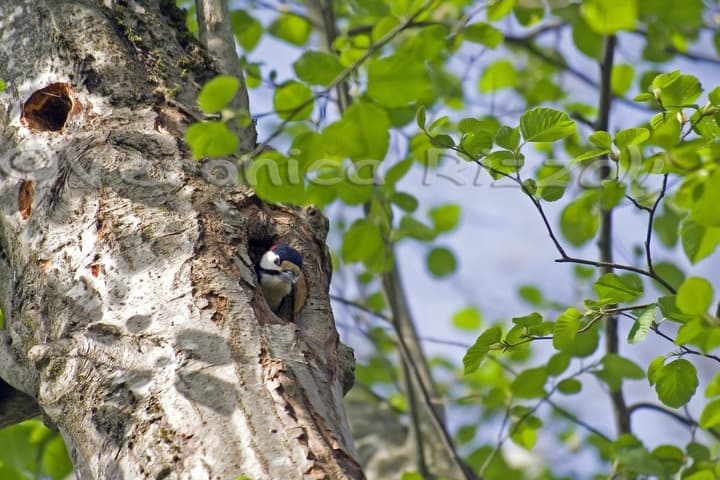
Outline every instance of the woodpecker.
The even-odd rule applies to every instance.
[[[302,257],[298,251],[286,244],[276,244],[264,253],[257,267],[257,271],[261,287],[266,301],[273,312],[278,313],[284,299],[290,295],[301,274],[303,263]]]

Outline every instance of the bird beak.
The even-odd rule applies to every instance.
[[[295,274],[293,272],[289,271],[284,271],[280,273],[293,284],[295,284],[297,280],[297,278]]]

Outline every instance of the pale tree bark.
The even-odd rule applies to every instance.
[[[92,1],[17,0],[0,3],[0,77],[11,86],[0,98],[0,306],[4,314],[0,362],[0,426],[39,412],[63,434],[80,479],[229,479],[362,478],[342,407],[343,385],[350,384],[352,357],[338,341],[328,297],[330,264],[324,240],[328,225],[319,212],[266,205],[246,189],[220,185],[214,168],[200,168],[190,158],[181,134],[196,113],[192,108],[199,86],[214,75],[215,68],[201,47],[184,30],[183,17],[170,0]],[[277,238],[290,243],[303,253],[309,296],[294,324],[274,316],[257,290],[253,262]]]

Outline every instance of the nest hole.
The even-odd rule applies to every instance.
[[[68,83],[60,82],[56,82],[34,92],[23,105],[21,120],[25,126],[31,130],[39,132],[46,131],[51,131],[56,132],[62,130],[66,123],[73,108],[73,104],[72,89]]]
[[[254,265],[258,265],[263,254],[273,246],[277,242],[278,236],[265,236],[252,238],[248,241],[248,254]]]

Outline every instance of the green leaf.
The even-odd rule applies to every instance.
[[[664,112],[657,115],[651,119],[652,134],[649,142],[652,144],[657,145],[666,149],[670,149],[677,146],[680,141],[681,126],[676,115],[668,114]]]
[[[518,288],[518,295],[527,303],[533,306],[541,306],[544,302],[544,298],[542,293],[536,286],[532,285],[523,285]]]
[[[582,315],[576,308],[568,308],[558,317],[555,323],[553,335],[553,346],[556,350],[564,351],[570,348],[574,342]]]
[[[571,348],[566,352],[571,354],[574,357],[579,357],[584,358],[592,355],[597,351],[600,338],[598,333],[600,328],[599,322],[595,324],[595,325],[577,336]]]
[[[654,77],[652,81],[652,85],[653,89],[662,89],[668,86],[674,82],[679,78],[681,74],[679,70],[675,70],[670,72],[666,73],[659,74]]]
[[[705,397],[710,398],[720,395],[720,370],[713,377],[713,378],[708,384],[705,391]]]
[[[600,191],[600,205],[603,210],[610,210],[616,206],[625,198],[626,186],[624,183],[613,179],[614,180],[603,180],[601,184],[602,187]]]
[[[682,217],[673,210],[666,207],[660,215],[656,215],[653,224],[653,229],[659,240],[667,247],[674,247],[677,243],[679,236],[679,227]]]
[[[571,358],[569,354],[565,352],[558,352],[551,356],[547,363],[546,368],[548,375],[553,376],[557,376],[563,373],[569,366]]]
[[[433,222],[435,231],[439,233],[448,232],[454,230],[457,226],[459,222],[461,213],[461,207],[456,204],[447,204],[433,208],[429,211],[429,215]]]
[[[1,478],[5,479],[6,472],[1,469],[6,466],[10,474],[6,477],[10,479],[26,480],[32,478],[39,478],[38,471],[38,460],[40,457],[40,450],[39,445],[33,442],[31,436],[38,422],[36,420],[18,424],[11,427],[0,430],[0,453],[1,451],[0,472]],[[41,427],[43,436],[48,432],[46,428]],[[21,475],[16,472],[23,472],[27,475]]]
[[[472,331],[477,330],[480,326],[482,322],[482,317],[479,310],[475,307],[469,306],[457,311],[452,317],[452,324],[457,328],[461,330]]]
[[[389,107],[405,107],[419,103],[424,99],[432,102],[433,85],[424,62],[420,61],[407,55],[397,54],[370,61],[368,65],[368,78],[367,91],[368,95],[382,105]]]
[[[399,231],[401,235],[401,238],[407,236],[422,241],[432,241],[437,235],[434,229],[415,219],[411,216],[407,215],[402,217],[399,226]]]
[[[666,319],[682,323],[688,322],[694,318],[694,316],[685,314],[680,311],[676,304],[676,296],[674,295],[658,297],[658,305],[664,319]]]
[[[617,147],[622,149],[632,145],[642,144],[650,138],[650,131],[645,128],[631,128],[629,129],[622,130],[616,133],[614,142]]]
[[[623,97],[632,85],[632,82],[634,78],[634,66],[627,64],[619,64],[613,66],[611,81],[611,89],[614,94]]]
[[[529,416],[520,421],[513,423],[510,436],[511,440],[516,444],[528,450],[532,450],[537,441],[537,431],[540,426],[542,426],[542,422],[535,416]],[[530,420],[537,420],[534,422]]]
[[[515,3],[515,0],[492,0],[492,2],[489,2],[487,9],[487,19],[491,22],[499,20],[505,17],[511,12],[513,7]]]
[[[420,105],[417,110],[416,113],[416,122],[420,130],[425,130],[426,118],[426,109],[424,105]]]
[[[678,408],[688,403],[694,394],[698,385],[697,373],[695,367],[688,361],[684,359],[678,359],[664,366],[659,373],[655,387],[659,400],[664,404],[673,408]]]
[[[587,191],[564,208],[561,214],[560,223],[561,230],[566,239],[572,244],[576,246],[582,245],[594,237],[598,229],[600,221],[599,213],[597,212],[596,205],[599,198],[599,193],[595,191]]]
[[[477,425],[473,423],[466,425],[462,425],[457,431],[455,439],[457,443],[462,445],[467,444],[473,441],[477,433]]]
[[[675,341],[679,345],[691,343],[699,346],[703,352],[707,352],[717,347],[720,343],[720,329],[709,325],[703,317],[694,317],[679,328]]]
[[[518,82],[517,73],[513,64],[507,60],[499,60],[492,63],[484,69],[479,81],[479,92],[486,93],[492,92],[506,88],[511,88],[517,86]]]
[[[666,474],[673,474],[678,472],[682,467],[686,460],[683,451],[679,448],[673,445],[660,445],[651,452],[652,457],[659,461],[663,466]]]
[[[655,320],[656,314],[656,305],[651,305],[653,306],[646,307],[637,317],[628,334],[628,341],[631,345],[637,343],[645,339],[649,331]]]
[[[707,178],[703,184],[702,193],[692,206],[690,218],[694,221],[702,225],[716,227],[720,226],[720,211],[717,207],[720,203],[720,168],[714,170],[712,174]]]
[[[683,250],[690,262],[694,264],[713,253],[720,242],[720,227],[708,227],[700,224],[690,219],[685,219],[681,225],[680,234]]]
[[[425,478],[422,474],[415,472],[403,472],[402,476],[401,476],[400,480],[424,480]]]
[[[688,277],[678,290],[676,298],[676,305],[682,312],[692,315],[704,315],[709,309],[713,299],[713,290],[711,284],[705,278],[699,277]]]
[[[570,119],[566,113],[560,111],[542,107],[537,107],[522,113],[520,120],[520,129],[523,137],[526,142],[551,142],[565,138],[576,132],[576,125],[574,121]]]
[[[669,84],[661,88],[660,99],[664,107],[670,107],[689,104],[695,101],[701,94],[703,89],[698,79],[691,75],[684,75],[679,76]]]
[[[592,150],[588,150],[573,158],[570,163],[570,165],[601,156],[603,156],[608,154],[612,151],[608,149],[594,149]]]
[[[6,83],[2,80],[0,80],[0,92],[1,92],[5,91],[6,87]]]
[[[664,366],[665,357],[659,356],[653,359],[649,364],[647,372],[647,376],[650,386],[655,385],[657,381]]]
[[[538,188],[537,184],[535,180],[531,178],[524,180],[522,185],[524,190],[531,196],[535,196],[537,192]]]
[[[322,136],[327,152],[333,155],[350,158],[356,162],[368,160],[384,160],[389,144],[389,131],[391,127],[390,120],[385,110],[373,104],[365,102],[355,102],[349,107],[340,120],[333,123],[324,130]]]
[[[402,192],[395,192],[390,196],[390,201],[406,212],[411,213],[415,211],[418,207],[418,202],[417,198],[409,194]]]
[[[506,126],[502,126],[497,132],[495,136],[495,141],[497,145],[508,150],[513,151],[517,149],[519,145],[520,141],[519,127],[513,128]]]
[[[275,110],[279,117],[285,120],[299,121],[309,118],[313,110],[313,94],[310,88],[303,84],[295,81],[289,81],[276,89],[274,93],[273,104]]]
[[[547,370],[543,367],[528,369],[518,374],[510,385],[510,389],[513,394],[520,398],[538,398],[543,397],[546,393],[544,389],[544,386],[547,380]]]
[[[343,68],[336,56],[325,52],[317,51],[305,51],[302,55],[293,65],[294,70],[299,79],[312,85],[328,86],[343,72]]]
[[[565,166],[546,162],[536,171],[537,185],[537,195],[544,200],[550,202],[558,200],[562,197],[571,178],[569,172]]]
[[[691,458],[697,462],[702,462],[706,461],[710,459],[711,455],[710,451],[707,446],[696,442],[691,442],[687,444],[686,449],[687,453]]]
[[[583,17],[592,30],[600,34],[612,34],[622,30],[634,30],[638,17],[638,9],[637,0],[586,0],[582,3],[581,12]]]
[[[623,379],[638,379],[645,378],[645,372],[636,364],[630,360],[613,353],[605,355],[602,360],[603,370],[599,371],[593,372],[596,376],[608,384],[611,391],[618,391],[621,387]]]
[[[357,262],[369,260],[375,254],[377,250],[384,250],[385,248],[381,233],[378,227],[373,223],[366,219],[361,219],[354,222],[344,235],[341,249],[343,260],[347,262]]]
[[[519,170],[524,164],[524,158],[521,154],[517,159],[512,152],[505,150],[500,150],[491,153],[485,157],[483,164],[490,169],[490,173],[494,178],[498,178],[502,176],[501,172],[507,174],[513,173]]]
[[[192,124],[186,129],[185,138],[192,151],[192,158],[195,160],[205,157],[220,157],[229,155],[236,152],[239,144],[237,136],[231,132],[225,123],[220,121],[206,121]]]
[[[312,30],[310,23],[303,18],[296,15],[288,14],[281,14],[268,26],[268,32],[278,38],[294,45],[303,46],[308,40]]]
[[[481,44],[489,48],[493,49],[499,45],[504,38],[504,36],[501,31],[487,23],[481,22],[468,25],[464,30],[464,38],[471,42]]]
[[[244,171],[247,182],[255,191],[258,196],[266,201],[278,203],[286,203],[294,205],[299,205],[303,203],[305,198],[305,183],[298,162],[285,156],[279,152],[273,151],[266,151],[254,159],[249,168]]]
[[[454,254],[448,249],[444,247],[436,247],[430,251],[427,257],[427,266],[431,274],[436,277],[445,277],[456,271],[457,263]]]
[[[573,378],[565,379],[558,383],[557,388],[561,393],[568,395],[575,394],[580,392],[582,388],[582,383],[578,380]]]
[[[65,445],[61,436],[57,433],[49,442],[45,444],[42,455],[42,463],[44,472],[53,478],[60,479],[66,478],[73,470],[73,465],[68,455]]]
[[[240,85],[239,80],[235,77],[223,75],[219,75],[206,83],[201,90],[198,97],[198,103],[201,109],[206,113],[214,113],[219,112],[226,107],[235,95]]]
[[[574,43],[578,50],[592,59],[597,61],[601,60],[602,54],[602,46],[603,40],[602,36],[593,31],[581,17],[575,20],[571,23],[572,27],[572,38]]]
[[[451,136],[444,134],[439,134],[430,137],[430,141],[433,146],[441,148],[452,148],[455,146],[455,142]]]
[[[716,399],[711,401],[705,405],[699,419],[699,423],[700,427],[706,429],[715,428],[720,426],[720,399]]]
[[[256,19],[243,10],[234,10],[230,12],[232,29],[236,39],[241,46],[245,51],[249,51],[255,48],[263,33],[263,28],[261,23]]]
[[[643,292],[643,286],[642,281],[638,275],[631,273],[620,275],[609,273],[600,277],[595,283],[593,288],[599,298],[600,304],[614,304],[631,301],[639,297]]]
[[[543,319],[542,315],[536,312],[534,312],[529,315],[521,317],[513,317],[512,322],[516,325],[525,327],[529,328],[537,326],[541,324]]]
[[[464,372],[467,375],[476,371],[490,350],[492,346],[500,342],[502,335],[500,326],[494,326],[487,329],[479,336],[474,344],[468,349],[463,358]]]
[[[589,141],[602,149],[609,151],[612,146],[612,139],[609,133],[603,130],[599,130],[591,134],[588,138]]]
[[[720,106],[720,87],[715,87],[713,90],[708,93],[708,100],[712,105],[716,106]]]

